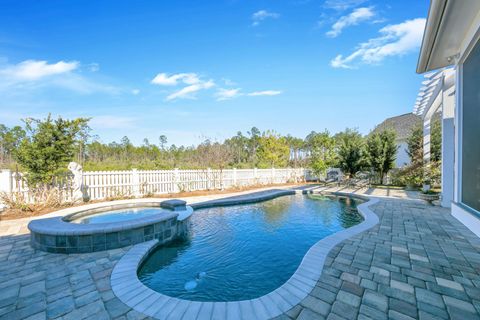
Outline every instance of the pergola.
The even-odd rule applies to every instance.
[[[423,158],[426,165],[429,164],[431,157],[431,124],[432,118],[436,113],[441,111],[442,141],[442,149],[441,178],[442,194],[441,205],[445,207],[449,207],[453,199],[454,191],[454,155],[455,151],[454,140],[455,130],[454,123],[455,101],[455,70],[451,68],[441,69],[424,75],[425,79],[422,83],[414,108],[413,113],[422,117],[423,123]]]

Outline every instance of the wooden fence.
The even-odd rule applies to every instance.
[[[216,170],[212,169],[198,170],[153,170],[103,171],[83,172],[84,191],[90,200],[94,200],[118,197],[139,197],[158,194],[176,193],[184,191],[215,190],[256,185],[281,184],[291,182],[301,182],[309,179],[310,171],[302,168],[264,169],[232,169]],[[0,170],[0,192],[20,194],[26,199],[34,201],[33,193],[28,187],[22,174],[7,170]],[[57,178],[55,185],[61,192],[63,198],[67,201],[72,198],[72,175]]]

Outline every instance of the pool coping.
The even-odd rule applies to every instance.
[[[356,207],[360,214],[364,217],[364,221],[359,224],[335,233],[320,240],[308,250],[296,271],[283,285],[271,292],[258,298],[248,300],[224,302],[204,302],[185,300],[168,296],[150,289],[141,282],[137,275],[138,268],[151,251],[158,245],[158,241],[154,240],[135,245],[116,264],[111,275],[111,286],[114,293],[121,301],[133,309],[148,316],[158,319],[269,319],[276,317],[286,312],[302,301],[314,288],[320,278],[327,255],[334,247],[343,241],[369,229],[378,224],[380,218],[368,207],[380,201],[375,198],[340,192],[324,192],[329,194],[359,198],[368,201]],[[259,195],[251,194],[235,201],[231,199],[227,202],[223,199],[207,201],[208,205],[197,204],[197,208],[257,202],[289,194],[304,193],[313,193],[307,190],[273,190],[266,194]]]
[[[68,219],[74,216],[82,216],[82,213],[98,210],[115,210],[128,208],[145,207],[160,207],[162,200],[152,199],[148,199],[148,201],[137,201],[143,199],[130,199],[114,202],[105,202],[65,209],[55,212],[56,216],[46,217],[39,219],[35,219],[30,221],[27,227],[31,232],[49,235],[58,235],[62,236],[75,235],[86,235],[94,233],[107,232],[114,232],[138,228],[167,220],[179,216],[180,211],[176,211],[165,209],[165,211],[158,215],[148,216],[137,219],[115,222],[88,224],[71,223]]]

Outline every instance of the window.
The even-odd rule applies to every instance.
[[[463,116],[462,123],[462,175],[461,184],[462,182],[461,197],[462,203],[475,210],[480,212],[480,40],[475,46],[463,65],[463,108],[462,112]]]

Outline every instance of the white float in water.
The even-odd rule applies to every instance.
[[[186,291],[190,291],[194,290],[197,286],[198,284],[196,280],[193,280],[186,282],[184,286],[184,287]]]

